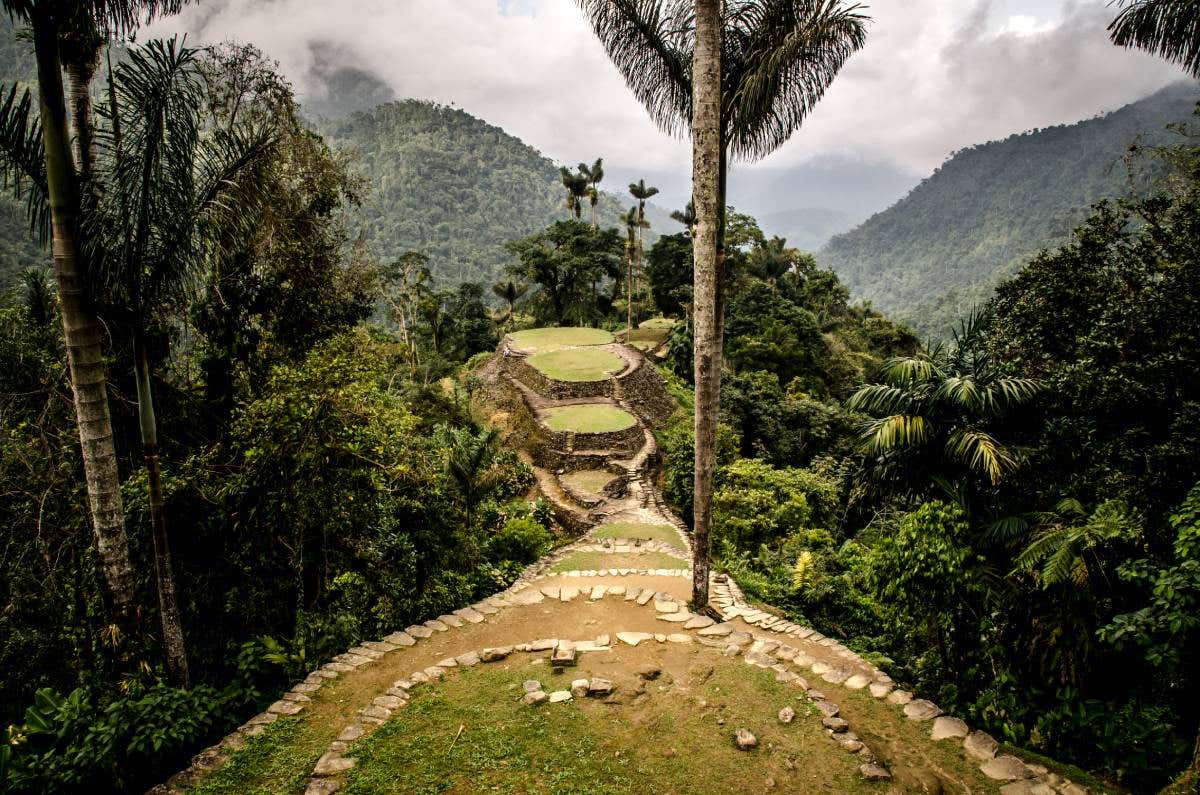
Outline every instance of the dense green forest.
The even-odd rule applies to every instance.
[[[400,101],[313,128],[275,64],[250,44],[195,48],[178,39],[131,42],[90,110],[72,102],[96,146],[70,152],[66,103],[46,102],[45,133],[18,101],[0,112],[0,155],[16,253],[42,228],[50,200],[75,223],[54,225],[57,274],[13,256],[21,277],[0,293],[0,790],[26,793],[144,792],[346,648],[493,595],[570,537],[538,490],[536,474],[479,409],[480,367],[508,331],[571,323],[619,332],[653,317],[671,336],[643,367],[657,367],[680,409],[656,428],[662,492],[688,521],[697,502],[696,369],[704,370],[696,276],[720,275],[722,355],[712,518],[713,562],[754,600],[853,647],[901,684],[1016,748],[1075,764],[1123,791],[1196,791],[1200,710],[1200,130],[1194,122],[1157,138],[1132,185],[1118,158],[1128,139],[1190,109],[1195,90],[1176,87],[1100,120],[1024,135],[959,154],[899,205],[826,249],[899,263],[884,271],[850,268],[844,278],[732,207],[688,208],[654,236],[632,202],[602,197],[599,160],[561,172],[519,141],[457,109]],[[885,294],[907,313],[956,284],[982,300],[943,343],[931,345],[880,309]],[[47,59],[88,55],[69,25],[40,40]],[[953,236],[977,243],[960,271],[904,256],[948,257]],[[719,229],[721,268],[696,266],[703,245],[716,257]]]
[[[1104,116],[1072,124],[1030,131],[959,151],[901,201],[851,231],[835,237],[818,254],[821,265],[834,269],[857,296],[909,323],[923,335],[943,339],[971,308],[986,302],[997,282],[1012,275],[1034,252],[1063,243],[1094,202],[1127,194],[1131,183],[1144,187],[1160,166],[1144,155],[1125,162],[1132,144],[1144,150],[1168,143],[1174,135],[1166,127],[1187,119],[1200,95],[1192,84],[1177,84]]]
[[[320,125],[332,144],[352,152],[370,187],[351,225],[380,257],[390,260],[412,249],[426,254],[436,284],[446,286],[466,280],[488,282],[498,279],[511,259],[504,248],[508,240],[532,233],[557,218],[568,217],[558,167],[522,141],[460,109],[414,100],[389,103]],[[621,185],[610,188],[602,182],[598,213],[604,226],[612,226],[633,201]],[[649,222],[663,229],[663,213],[650,209]]]

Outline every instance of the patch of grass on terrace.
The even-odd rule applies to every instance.
[[[568,487],[585,494],[594,495],[599,495],[607,484],[613,481],[617,476],[608,470],[596,469],[594,470],[581,470],[570,472],[560,476],[560,480]]]
[[[572,571],[591,571],[615,568],[648,569],[686,569],[689,563],[679,558],[659,552],[644,552],[620,554],[601,552],[573,552],[557,562],[550,569],[551,574]]]
[[[543,419],[546,426],[556,431],[571,431],[579,433],[602,433],[622,430],[634,426],[637,421],[635,417],[622,409],[609,404],[579,404],[555,407],[544,410]]]
[[[680,534],[676,528],[668,524],[655,524],[632,522],[615,522],[601,525],[594,530],[591,535],[597,538],[610,538],[654,540],[670,544],[678,547],[681,543]]]
[[[532,707],[520,704],[520,682],[535,671],[528,667],[478,666],[455,672],[418,695],[391,720],[349,749],[359,762],[349,773],[345,792],[351,795],[404,792],[596,793],[670,792],[678,794],[768,792],[767,778],[774,779],[776,791],[795,793],[866,793],[883,791],[863,781],[856,770],[861,761],[824,735],[819,716],[802,712],[792,724],[782,725],[774,718],[781,705],[794,701],[794,692],[773,682],[773,674],[735,662],[696,659],[713,673],[687,677],[696,684],[686,697],[674,689],[649,688],[637,703],[607,704],[593,698]],[[731,740],[734,727],[747,726],[759,737],[759,747],[749,752],[737,750]],[[554,677],[543,665],[536,674],[547,690],[568,688],[576,668]],[[618,678],[618,691],[633,684]]]
[[[603,348],[586,347],[584,348],[568,348],[537,353],[527,359],[528,364],[552,380],[574,382],[602,381],[623,370],[626,364],[622,358]]]
[[[672,329],[676,324],[675,320],[663,317],[658,317],[645,320],[640,323],[638,328],[643,329]]]
[[[614,339],[612,333],[599,329],[580,327],[546,327],[526,330],[512,333],[508,336],[514,347],[524,350],[553,350],[569,346],[590,345],[600,345],[612,343]]]
[[[303,712],[300,716],[279,718],[260,735],[249,738],[244,746],[233,754],[228,762],[194,787],[186,790],[192,795],[241,795],[245,793],[291,793],[302,792],[313,767],[332,739],[324,732],[314,731]]]

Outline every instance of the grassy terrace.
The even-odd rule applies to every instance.
[[[685,569],[689,566],[688,562],[673,556],[657,552],[641,552],[625,554],[602,552],[574,552],[557,561],[549,570],[552,574],[573,571],[593,571],[614,568],[647,569]]]
[[[570,346],[584,346],[608,344],[614,341],[613,335],[605,330],[580,327],[548,327],[515,332],[509,335],[509,339],[514,347],[523,350],[545,351],[558,349]]]
[[[638,680],[619,665],[597,672],[617,682],[616,695],[607,702],[587,698],[533,708],[520,704],[521,681],[537,678],[547,690],[569,688],[571,679],[588,673],[578,668],[554,676],[547,666],[522,665],[514,670],[481,666],[457,672],[417,697],[392,720],[350,749],[360,761],[349,777],[345,793],[439,792],[606,793],[662,792],[685,793],[764,791],[769,776],[786,792],[874,792],[857,774],[857,760],[824,735],[818,716],[804,714],[790,725],[778,725],[774,713],[792,697],[772,681],[773,675],[736,663],[690,657],[667,670],[660,679],[641,686],[645,693],[632,702]],[[760,736],[760,747],[749,754],[736,749],[730,739],[733,727],[747,725]]]
[[[565,486],[588,495],[599,495],[607,484],[617,477],[611,471],[601,469],[581,470],[570,472],[560,476],[560,480]]]
[[[584,347],[539,352],[528,358],[527,363],[552,380],[574,382],[602,381],[625,369],[625,360],[604,348]]]
[[[631,522],[615,522],[602,525],[593,530],[591,535],[596,538],[611,538],[653,540],[664,542],[678,547],[681,543],[680,534],[675,527],[667,524],[654,524]]]
[[[580,433],[600,433],[623,430],[634,426],[637,421],[635,417],[622,409],[609,404],[579,404],[548,408],[543,413],[543,423],[554,431],[570,431]]]

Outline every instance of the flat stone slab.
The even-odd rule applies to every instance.
[[[885,768],[877,764],[870,763],[861,765],[859,769],[862,776],[869,781],[886,781],[892,778],[890,772]]]
[[[319,777],[328,777],[335,776],[352,768],[355,763],[353,759],[344,757],[337,753],[327,752],[320,757],[313,770],[313,775]]]
[[[851,690],[860,690],[868,686],[871,682],[870,678],[862,674],[857,674],[845,679],[844,686]]]
[[[821,661],[815,661],[811,664],[810,668],[813,673],[819,676],[824,674],[832,670],[832,666]]]
[[[560,588],[551,586],[547,586],[540,589],[544,596],[550,599],[557,600],[560,598]]]
[[[869,686],[869,691],[872,696],[877,699],[886,697],[892,690],[891,685],[877,681],[871,683]]]
[[[886,698],[887,703],[898,705],[905,705],[912,701],[912,695],[910,692],[902,690],[893,690]]]
[[[603,599],[607,592],[607,587],[603,585],[598,585],[591,588],[590,599],[591,601],[595,601]]]
[[[406,647],[415,645],[416,641],[412,636],[402,631],[398,631],[386,636],[383,640],[398,646],[402,646]]]
[[[558,703],[572,700],[573,696],[570,690],[557,690],[559,691],[554,691],[548,694],[548,699],[549,703]]]
[[[637,646],[641,641],[649,640],[653,637],[653,633],[639,632],[618,632],[615,637],[623,643],[632,646]]]
[[[433,634],[433,630],[427,627],[418,625],[413,625],[405,629],[405,632],[415,638],[421,639],[430,638]]]
[[[680,611],[680,606],[677,602],[671,601],[655,601],[654,607],[657,612],[662,613],[676,613]]]
[[[930,720],[941,714],[940,708],[931,702],[923,699],[916,699],[905,705],[903,711],[906,717],[912,720],[919,721]]]
[[[485,618],[484,614],[472,608],[469,607],[454,611],[454,615],[468,622],[475,624],[483,622]]]
[[[849,722],[840,717],[830,717],[823,719],[822,723],[825,728],[834,733],[843,733],[849,730]]]
[[[539,680],[527,680],[522,683],[522,688],[525,693],[535,692],[543,689]]]
[[[980,731],[974,731],[967,735],[963,743],[963,748],[966,754],[981,761],[986,761],[995,757],[999,747],[998,742],[987,733]]]
[[[427,621],[423,622],[425,626],[438,632],[444,632],[449,630],[449,626],[442,622],[436,619],[432,619]]]
[[[577,655],[575,646],[573,644],[560,642],[552,652],[550,660],[552,665],[565,666],[572,666],[576,664]]]
[[[823,700],[817,700],[814,705],[819,712],[826,718],[837,717],[841,709],[835,704],[831,702]]]
[[[700,636],[713,637],[725,637],[729,635],[733,632],[733,626],[727,623],[721,623],[700,629],[698,633]]]
[[[511,654],[513,650],[512,646],[503,646],[501,647],[491,647],[481,650],[480,657],[483,662],[493,662],[501,660],[505,658]]]
[[[601,677],[593,677],[588,684],[588,695],[594,697],[600,697],[610,695],[614,689],[614,685],[612,681]]]
[[[530,692],[525,694],[522,699],[522,702],[527,705],[536,705],[544,703],[548,701],[548,696],[544,691],[538,690],[540,691]]]
[[[1011,755],[1000,755],[983,763],[980,767],[982,773],[993,780],[1012,781],[1033,777],[1033,773],[1020,759]]]
[[[636,600],[636,604],[643,606],[649,603],[653,599],[657,592],[647,589],[640,593]]]
[[[578,588],[572,587],[565,587],[560,590],[560,601],[565,602],[571,601],[579,595],[580,591]]]
[[[931,739],[935,740],[940,740],[956,738],[966,738],[969,733],[969,728],[965,722],[957,718],[946,716],[939,716],[934,720],[931,732]]]
[[[840,684],[846,681],[850,676],[850,672],[845,669],[832,669],[821,676],[824,681],[835,684]]]
[[[628,587],[625,592],[624,597],[624,601],[634,601],[640,596],[642,589],[638,587]]]
[[[455,658],[459,666],[463,667],[467,667],[475,665],[482,661],[480,655],[477,651],[472,650]]]
[[[275,702],[268,707],[266,712],[278,715],[294,715],[300,712],[303,708],[302,704],[293,701],[281,700]]]
[[[713,619],[707,616],[699,615],[693,615],[684,625],[684,629],[701,629],[713,626],[715,623]]]
[[[437,620],[453,628],[458,628],[464,626],[465,622],[463,619],[457,616],[448,614],[438,616]]]
[[[683,633],[672,633],[667,635],[667,641],[673,643],[689,644],[693,642],[691,636]]]
[[[656,617],[658,620],[675,623],[684,623],[690,620],[694,616],[689,611],[684,610],[676,613],[659,613]]]

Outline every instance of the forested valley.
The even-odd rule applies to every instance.
[[[479,407],[479,368],[509,333],[580,325],[605,330],[644,351],[679,407],[657,434],[662,494],[688,524],[695,506],[698,316],[695,264],[707,227],[692,205],[651,223],[653,185],[604,186],[601,146],[556,173],[522,143],[458,110],[406,100],[338,120],[307,121],[278,66],[249,43],[199,47],[179,38],[136,41],[110,59],[106,47],[43,28],[69,77],[57,117],[9,79],[0,98],[0,169],[23,226],[11,231],[14,282],[0,293],[0,755],[0,790],[16,792],[138,792],[162,781],[347,648],[458,609],[506,588],[530,565],[574,537],[539,491],[533,468]],[[856,299],[835,273],[733,207],[721,207],[721,370],[711,517],[713,570],[732,577],[751,599],[841,642],[895,678],[1026,755],[1065,762],[1096,791],[1194,792],[1200,760],[1200,198],[1200,129],[1186,123],[1153,145],[1155,172],[1122,197],[1069,211],[1083,219],[1063,244],[1029,256],[940,344]],[[67,205],[78,213],[70,246],[50,217]],[[98,25],[115,35],[135,28],[121,16]],[[8,45],[28,56],[35,44],[25,32]],[[414,173],[389,173],[397,147]]]

